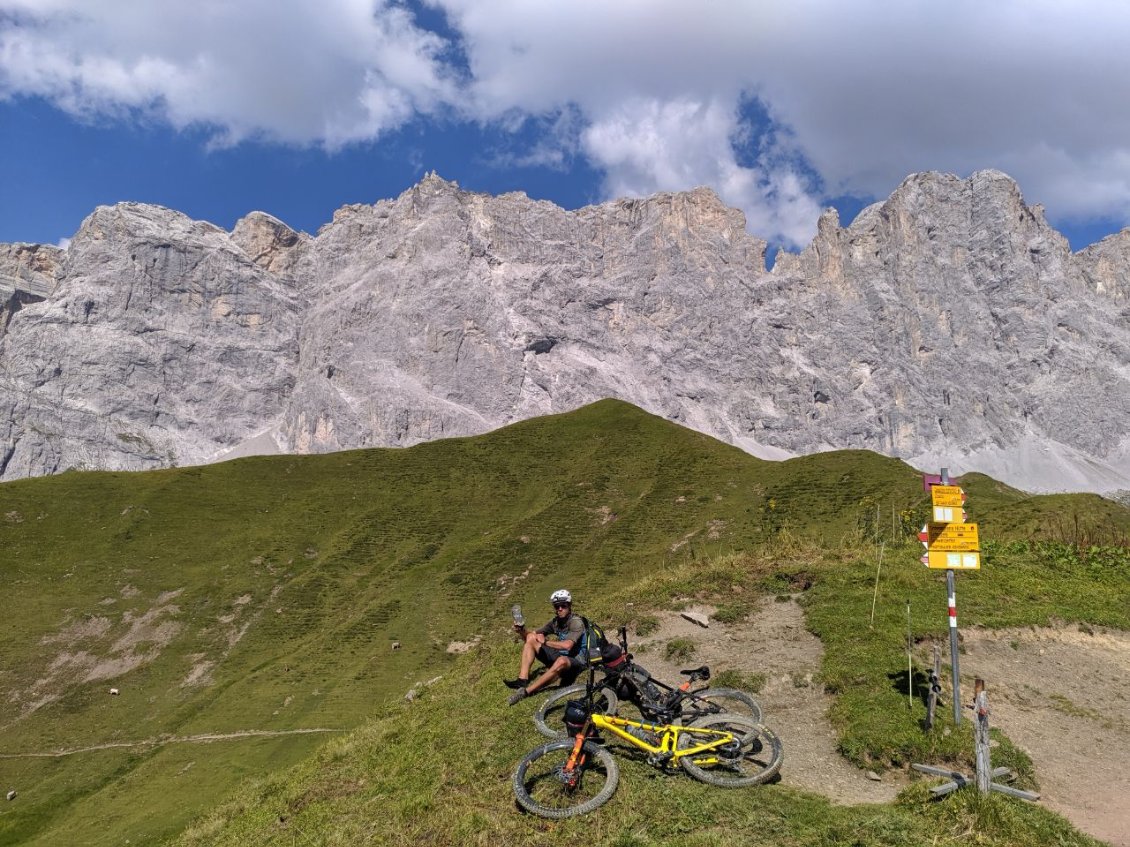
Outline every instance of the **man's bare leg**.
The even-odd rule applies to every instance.
[[[558,679],[562,674],[571,664],[569,659],[564,657],[558,657],[541,677],[524,687],[528,696],[541,688]]]
[[[519,679],[523,679],[528,680],[538,651],[545,641],[545,635],[535,632],[531,632],[527,636],[523,645],[520,662]]]

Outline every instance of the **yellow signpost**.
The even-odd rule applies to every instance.
[[[959,486],[949,485],[935,485],[930,488],[932,505],[936,507],[940,506],[945,507],[955,507],[960,508],[964,502],[964,492]]]
[[[974,552],[979,551],[979,538],[978,525],[974,523],[964,523],[951,522],[947,523],[930,523],[928,529],[927,545],[930,550],[953,552]]]
[[[980,552],[954,552],[934,550],[927,550],[927,567],[933,569],[980,570]]]
[[[965,518],[963,507],[965,496],[963,491],[960,487],[951,485],[932,485],[931,489],[932,515],[931,522],[936,524],[963,523]]]
[[[949,524],[953,523],[960,524],[964,522],[964,510],[960,507],[955,507],[933,506],[931,523],[940,524]]]
[[[922,479],[931,496],[932,518],[919,532],[918,536],[927,550],[921,560],[929,569],[945,569],[947,586],[954,718],[955,725],[961,723],[960,700],[960,686],[956,606],[955,572],[959,570],[980,570],[979,534],[977,523],[966,524],[964,511],[965,493],[958,485],[952,485],[947,468],[942,468],[939,476],[927,475]]]

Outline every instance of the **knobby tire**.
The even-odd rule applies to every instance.
[[[593,811],[608,801],[617,789],[619,777],[618,766],[612,754],[592,741],[585,741],[583,748],[585,760],[577,785],[571,790],[560,777],[574,748],[575,738],[564,738],[546,744],[533,750],[522,759],[513,775],[513,789],[518,803],[529,812],[548,819],[565,819]]]
[[[704,753],[700,758],[701,764],[696,764],[691,756],[679,758],[680,763],[691,776],[703,782],[720,787],[733,788],[760,784],[766,782],[778,773],[783,763],[783,748],[779,738],[768,728],[741,715],[711,715],[695,721],[689,726],[729,731],[739,738],[741,743],[740,756],[729,759],[711,752]],[[698,742],[692,734],[680,737],[680,746],[692,746]],[[719,760],[711,763],[704,762],[708,758]]]

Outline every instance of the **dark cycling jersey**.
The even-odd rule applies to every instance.
[[[570,613],[569,617],[560,621],[556,617],[535,631],[557,641],[571,641],[573,645],[568,651],[569,655],[575,655],[582,648],[585,635],[584,625],[579,615]]]

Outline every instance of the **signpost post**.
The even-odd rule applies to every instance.
[[[961,723],[960,679],[956,607],[955,570],[980,570],[979,533],[977,524],[965,522],[964,502],[965,495],[961,488],[951,484],[947,468],[942,468],[940,476],[924,478],[924,484],[931,493],[932,519],[920,530],[919,537],[927,550],[921,561],[930,569],[946,569],[946,574],[953,699],[953,714],[955,726]]]
[[[922,561],[927,567],[946,570],[953,697],[953,713],[955,726],[961,723],[960,680],[956,609],[955,570],[980,570],[979,535],[977,524],[966,523],[963,507],[965,495],[959,487],[951,485],[947,468],[942,468],[940,476],[924,475],[924,487],[931,492],[932,518],[919,532],[919,538],[927,549]],[[988,718],[989,710],[983,680],[977,678],[975,688],[975,722],[976,786],[981,793],[998,792],[1029,800],[1038,800],[1040,795],[998,784],[992,779],[1010,774],[1009,768],[991,768]],[[915,763],[910,766],[923,773],[949,778],[949,782],[930,789],[935,798],[942,796],[970,783],[969,778],[959,772],[933,766]],[[927,729],[932,727],[936,696],[940,688],[937,684],[940,662],[938,649],[934,647],[934,670],[930,677],[931,689],[927,705]]]

